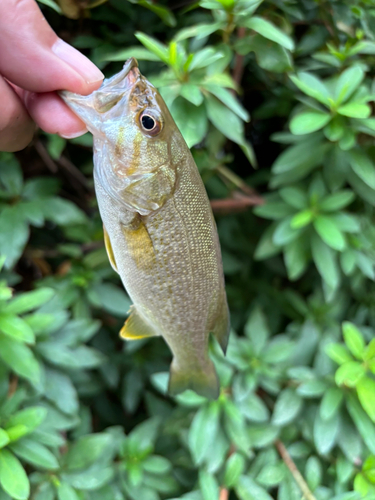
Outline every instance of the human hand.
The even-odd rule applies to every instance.
[[[48,133],[56,133],[63,137],[69,138],[81,135],[87,131],[85,126],[62,101],[54,91],[63,89],[85,95],[90,93],[99,87],[104,77],[100,70],[82,54],[59,38],[48,24],[38,6],[34,0],[0,0],[0,151],[16,151],[24,148],[31,141],[35,128],[35,124]]]

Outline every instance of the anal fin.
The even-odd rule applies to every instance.
[[[134,308],[130,315],[126,321],[120,332],[120,337],[121,337],[127,340],[136,340],[153,336],[157,336],[158,334],[153,328],[142,319]]]
[[[104,238],[105,246],[110,263],[114,271],[118,273],[117,265],[115,259],[112,247],[109,236],[104,225],[103,226]]]

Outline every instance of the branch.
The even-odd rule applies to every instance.
[[[221,489],[220,487],[219,500],[228,500],[229,496],[229,490],[223,487]]]
[[[281,457],[288,468],[306,500],[317,500],[313,494],[310,490],[309,487],[289,454],[284,444],[279,440],[275,441],[275,445]]]
[[[234,192],[234,196],[230,198],[218,199],[214,199],[210,201],[212,209],[214,213],[227,213],[240,212],[245,210],[249,207],[263,204],[264,202],[262,198],[256,195],[245,195],[241,193]]]

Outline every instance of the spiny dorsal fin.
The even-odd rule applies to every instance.
[[[105,246],[110,263],[113,269],[118,273],[118,271],[113,251],[109,236],[104,225],[103,224],[104,238]]]
[[[126,321],[120,332],[120,337],[121,337],[127,340],[136,340],[149,337],[156,336],[159,334],[141,318],[134,308],[130,315]]]

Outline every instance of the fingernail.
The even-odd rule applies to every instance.
[[[52,51],[61,59],[68,64],[84,78],[87,83],[91,84],[103,80],[104,76],[102,72],[85,56],[73,47],[62,40],[63,39],[58,39],[52,47]]]
[[[63,138],[68,139],[72,139],[83,135],[88,132],[87,128],[85,128],[77,132],[68,134],[59,133],[59,135]]]

